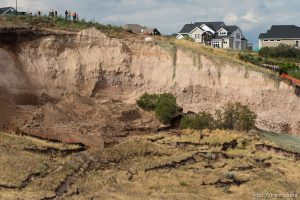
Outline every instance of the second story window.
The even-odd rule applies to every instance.
[[[236,39],[240,39],[241,37],[239,33],[236,34]]]

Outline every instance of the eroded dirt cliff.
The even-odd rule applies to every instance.
[[[25,112],[31,116],[19,125],[16,119],[17,114],[9,118],[2,109],[1,118],[6,118],[6,122],[13,121],[14,126],[27,126],[38,109],[48,109],[50,105],[54,111],[59,104],[75,94],[95,102],[121,101],[120,104],[133,106],[127,110],[138,109],[133,105],[138,96],[145,92],[171,92],[177,96],[179,105],[186,111],[198,112],[203,110],[211,111],[229,101],[237,101],[250,106],[258,115],[257,127],[269,130],[299,134],[300,110],[300,102],[294,88],[264,73],[255,70],[248,66],[224,60],[216,53],[211,56],[179,47],[171,43],[160,41],[149,43],[137,38],[118,39],[110,38],[95,29],[91,28],[80,32],[55,31],[47,30],[39,31],[35,37],[34,30],[29,29],[27,33],[20,36],[16,34],[11,37],[2,37],[0,51],[0,85],[1,89],[2,103],[8,103],[18,113]],[[106,115],[94,117],[95,122],[110,115],[110,109],[98,110]],[[55,123],[42,127],[41,132],[46,132],[55,127]],[[143,121],[150,121],[154,123],[156,128],[160,125],[150,116]],[[76,124],[84,124],[78,119],[71,121]],[[100,129],[95,125],[95,130],[102,134]],[[29,105],[33,105],[33,109],[28,109]],[[18,104],[17,108],[11,102]],[[119,117],[124,110],[123,110],[118,113]],[[32,131],[36,128],[29,127]]]

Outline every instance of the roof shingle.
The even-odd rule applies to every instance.
[[[275,38],[284,39],[293,39],[300,38],[300,27],[293,25],[273,25],[270,30],[267,31],[267,33],[262,33],[259,35],[259,39],[265,39],[263,38],[270,39],[277,39]]]

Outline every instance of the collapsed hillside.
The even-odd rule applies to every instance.
[[[47,124],[45,119],[36,126],[27,126],[35,120],[38,112],[56,114],[46,108],[62,106],[62,110],[67,109],[66,104],[62,103],[73,95],[99,102],[117,101],[124,105],[134,104],[137,97],[145,92],[153,93],[170,92],[176,95],[179,105],[183,107],[185,112],[211,111],[229,101],[236,101],[250,106],[258,115],[257,127],[267,130],[298,134],[300,129],[300,101],[296,94],[294,88],[265,73],[259,71],[246,65],[224,59],[212,50],[207,50],[200,52],[162,40],[152,43],[147,43],[140,39],[133,36],[123,39],[110,38],[94,28],[87,29],[79,32],[42,29],[37,30],[32,27],[22,27],[18,29],[0,29],[0,70],[1,104],[10,105],[1,110],[0,117],[4,128],[9,125],[23,129],[29,128],[33,132],[38,131],[44,133],[50,130],[57,133],[56,122]],[[95,123],[92,130],[97,130],[98,134],[102,134],[101,130],[96,124],[97,119],[106,118],[110,115],[110,109],[94,110],[105,114],[94,118]],[[77,126],[61,133],[71,132],[81,128],[84,124],[79,117],[68,122]],[[158,125],[153,116],[144,118],[144,112],[140,118],[143,123],[150,120],[154,123],[151,130],[157,130]],[[80,108],[73,112],[81,112]],[[74,110],[77,107],[68,106]],[[59,114],[64,115],[65,111]],[[121,115],[121,110],[117,115]]]
[[[75,145],[51,143],[29,137],[22,137],[0,132],[0,149],[1,153],[0,162],[0,199],[24,199],[55,200],[72,199],[76,200],[87,199],[120,199],[124,200],[131,199],[207,199],[212,200],[221,199],[227,200],[232,199],[253,199],[255,194],[287,194],[296,200],[299,195],[300,181],[299,164],[300,154],[283,149],[272,143],[262,140],[254,134],[231,131],[177,131],[148,135],[127,137],[125,141],[112,147],[101,150],[89,149],[85,150]]]

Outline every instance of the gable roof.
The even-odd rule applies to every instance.
[[[219,27],[223,25],[225,26],[224,22],[196,22],[193,24],[185,24],[183,28],[181,29],[179,33],[189,33],[197,27],[199,27],[204,24],[208,26],[211,29],[216,32],[219,28]]]
[[[221,27],[223,28],[229,32],[229,33],[233,33],[235,31],[240,27],[233,25],[231,26],[225,26]]]
[[[185,24],[183,28],[178,32],[180,33],[189,33],[197,27],[195,24]]]
[[[15,8],[11,7],[3,7],[1,8],[0,9],[0,15],[1,15],[5,14],[9,12],[12,13],[11,11],[15,12]]]
[[[267,38],[270,39],[275,38],[285,39],[289,39],[300,38],[300,27],[293,25],[273,25],[270,30],[267,31],[267,33],[262,33],[259,35],[259,39]]]

